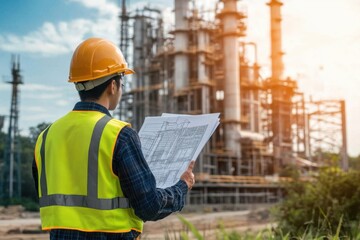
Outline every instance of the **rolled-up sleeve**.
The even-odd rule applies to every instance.
[[[156,188],[156,181],[142,153],[140,140],[137,133],[133,129],[126,127],[121,130],[118,138],[114,154],[113,165],[114,173],[119,177],[122,190],[124,194],[129,200],[131,207],[135,210],[135,214],[144,221],[153,221],[161,219],[169,215],[173,212],[180,211],[185,204],[185,200],[188,188],[185,182],[180,179],[174,186],[164,189]]]

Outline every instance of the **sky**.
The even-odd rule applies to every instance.
[[[19,126],[21,134],[27,135],[29,128],[43,122],[52,122],[68,112],[79,99],[73,85],[67,82],[69,64],[73,50],[84,39],[91,36],[104,37],[119,45],[119,22],[120,0],[14,0],[1,2],[0,13],[0,115],[10,115],[11,86],[4,82],[11,80],[11,54],[20,54],[21,68],[24,84],[20,88],[20,103]],[[320,99],[346,99],[347,118],[348,151],[351,156],[360,155],[360,145],[358,139],[360,132],[360,0],[283,0],[282,15],[283,43],[285,75],[298,80],[299,89],[307,98]],[[269,7],[265,4],[270,0],[241,0],[241,9],[247,12],[247,35],[243,40],[257,43],[258,48],[258,59],[263,77],[270,77]],[[153,7],[158,7],[163,10],[166,27],[170,28],[174,21],[172,17],[173,1],[167,0],[127,0],[130,9],[135,9],[148,4]],[[208,8],[214,8],[214,0],[197,0],[198,4]]]

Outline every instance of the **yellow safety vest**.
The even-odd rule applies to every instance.
[[[91,232],[108,232],[119,233],[133,230],[141,232],[143,228],[143,221],[136,216],[133,209],[129,205],[128,199],[124,197],[119,179],[112,171],[112,162],[116,140],[122,128],[130,124],[109,117],[105,114],[95,111],[72,111],[54,123],[40,134],[36,143],[35,156],[38,172],[40,213],[43,230],[60,229],[70,229]]]

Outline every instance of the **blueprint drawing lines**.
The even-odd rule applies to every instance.
[[[191,125],[190,121],[185,118],[179,118],[175,117],[169,118],[165,117],[163,122],[145,122],[144,125],[147,124],[144,128],[145,130],[140,132],[139,134],[141,141],[143,153],[148,164],[156,179],[157,187],[164,188],[171,186],[177,182],[191,160],[197,150],[207,128],[208,124],[192,126]]]

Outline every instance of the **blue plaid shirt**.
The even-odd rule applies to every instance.
[[[141,148],[140,140],[137,133],[131,127],[124,127],[119,134],[115,148],[113,160],[112,164],[114,173],[119,177],[123,194],[128,198],[132,208],[134,209],[136,215],[144,221],[155,221],[163,218],[169,215],[173,212],[179,211],[183,208],[188,188],[185,182],[180,179],[174,186],[164,189],[156,188],[156,181],[142,153]],[[50,231],[50,239],[75,239],[79,240],[86,239],[133,239],[139,236],[139,232],[133,231],[125,233],[82,232],[73,230],[58,229]],[[111,116],[108,110],[103,106],[93,102],[78,102],[75,106],[73,110],[98,111]],[[33,167],[33,174],[36,190],[38,185],[38,171],[34,160]]]

